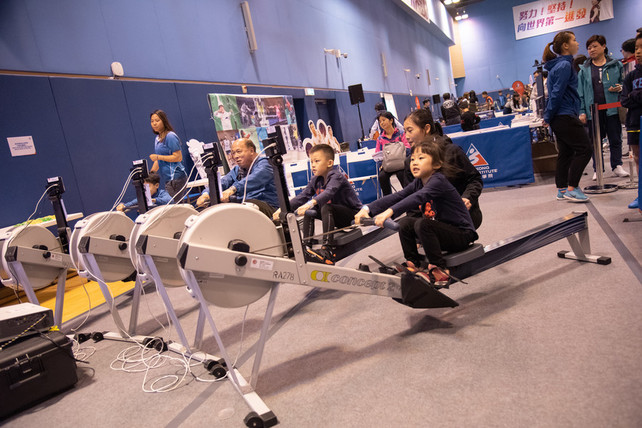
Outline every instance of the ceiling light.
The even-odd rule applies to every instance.
[[[452,0],[452,3],[456,3],[455,4],[460,2],[460,0]]]
[[[453,1],[451,0],[444,0],[444,5],[448,5],[452,4]]]

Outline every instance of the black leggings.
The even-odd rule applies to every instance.
[[[557,140],[558,152],[555,181],[557,188],[578,187],[580,179],[586,166],[591,158],[593,150],[586,132],[582,123],[577,117],[566,115],[560,115],[553,118],[550,124]]]
[[[408,260],[419,266],[421,262],[421,258],[417,248],[417,238],[423,246],[428,262],[441,268],[445,268],[446,264],[441,251],[454,252],[462,251],[469,247],[471,243],[478,239],[478,235],[475,231],[467,229],[461,229],[452,225],[423,217],[413,217],[407,216],[399,220],[399,234],[404,256]]]
[[[175,203],[180,203],[184,197],[189,191],[189,189],[184,187],[187,182],[187,176],[177,179],[171,180],[165,183],[165,189],[168,193],[173,199]]]
[[[405,181],[404,173],[405,174],[403,169],[396,171],[391,172],[387,172],[382,169],[378,173],[379,182],[383,195],[388,195],[392,193],[392,189],[390,181],[391,176],[395,174],[403,188]]]
[[[322,206],[320,210],[317,209],[317,217],[304,216],[303,229],[303,233],[304,237],[314,236],[314,218],[322,220],[324,234],[336,228],[348,227],[354,219],[354,217],[359,210],[336,204],[327,203]],[[331,246],[334,245],[334,234],[324,235],[323,243]]]

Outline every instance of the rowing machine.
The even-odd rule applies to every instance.
[[[34,291],[45,287],[57,280],[56,300],[54,314],[54,322],[59,328],[62,323],[64,292],[68,269],[72,267],[72,261],[68,252],[68,237],[70,233],[67,223],[67,217],[61,195],[66,191],[61,177],[54,177],[47,180],[47,190],[48,198],[52,202],[57,227],[58,237],[54,236],[50,231],[41,225],[28,224],[5,229],[0,237],[0,278],[5,286],[17,290],[22,287],[31,303],[39,305],[38,299]]]

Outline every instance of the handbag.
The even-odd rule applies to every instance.
[[[403,169],[406,156],[406,148],[403,142],[391,142],[384,145],[382,149],[383,154],[382,169],[386,172],[393,172],[398,171]]]

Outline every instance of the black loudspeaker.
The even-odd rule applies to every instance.
[[[441,102],[440,95],[438,94],[436,94],[432,96],[433,104],[437,104]]]
[[[365,101],[362,85],[363,84],[359,84],[355,85],[352,85],[348,87],[350,97],[350,101],[352,105],[354,105]]]

